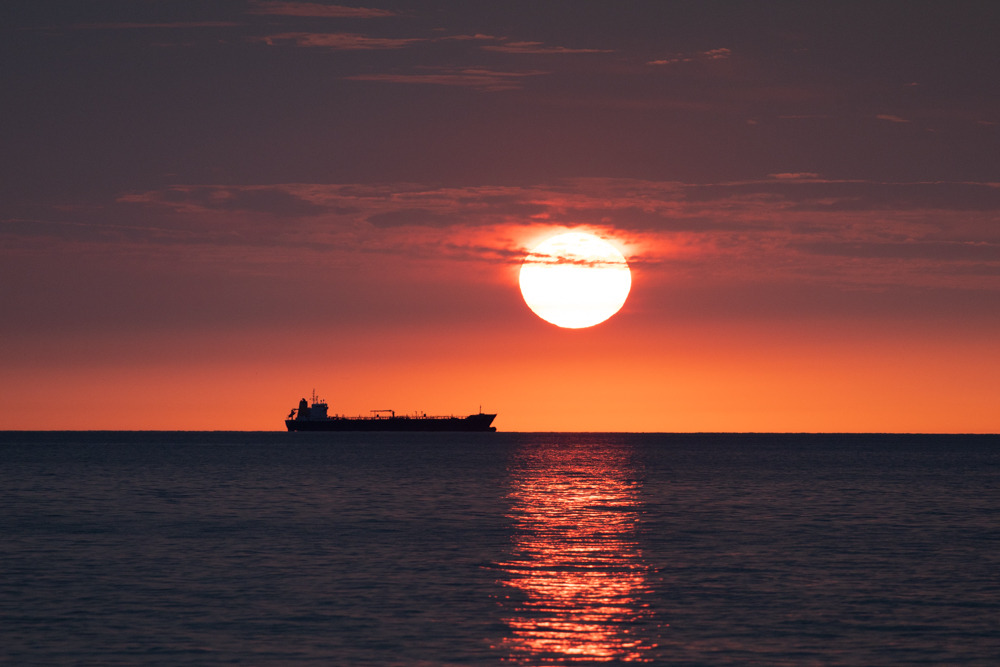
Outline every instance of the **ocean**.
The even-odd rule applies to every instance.
[[[1000,665],[1000,436],[663,434],[406,434],[183,432],[0,432],[0,663],[15,665],[602,665],[637,663],[672,665]]]

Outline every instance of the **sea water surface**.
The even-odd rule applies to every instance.
[[[133,664],[194,665],[569,665],[643,663],[679,665],[1000,665],[1000,440],[997,436],[540,434],[51,433],[0,432],[0,663],[23,665]]]

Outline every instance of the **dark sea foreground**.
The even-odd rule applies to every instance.
[[[93,664],[534,665],[647,663],[681,665],[1000,665],[1000,436],[788,435],[149,433],[4,433],[0,435],[0,663],[16,665]]]

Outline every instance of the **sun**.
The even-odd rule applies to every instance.
[[[533,249],[523,262],[519,276],[520,288],[525,302],[533,312],[543,319],[560,327],[573,329],[590,327],[605,321],[619,311],[627,299],[631,286],[631,273],[623,254],[609,243],[596,236],[580,232],[569,232],[550,238]]]

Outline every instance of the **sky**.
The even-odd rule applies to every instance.
[[[0,11],[0,429],[281,430],[288,411],[315,389],[334,413],[355,415],[378,409],[437,414],[499,413],[494,425],[505,431],[1000,432],[1000,11],[985,2],[380,2],[6,0]],[[630,298],[618,314],[593,328],[563,330],[535,316],[520,297],[517,271],[530,248],[566,230],[593,233],[617,246],[633,270]]]

